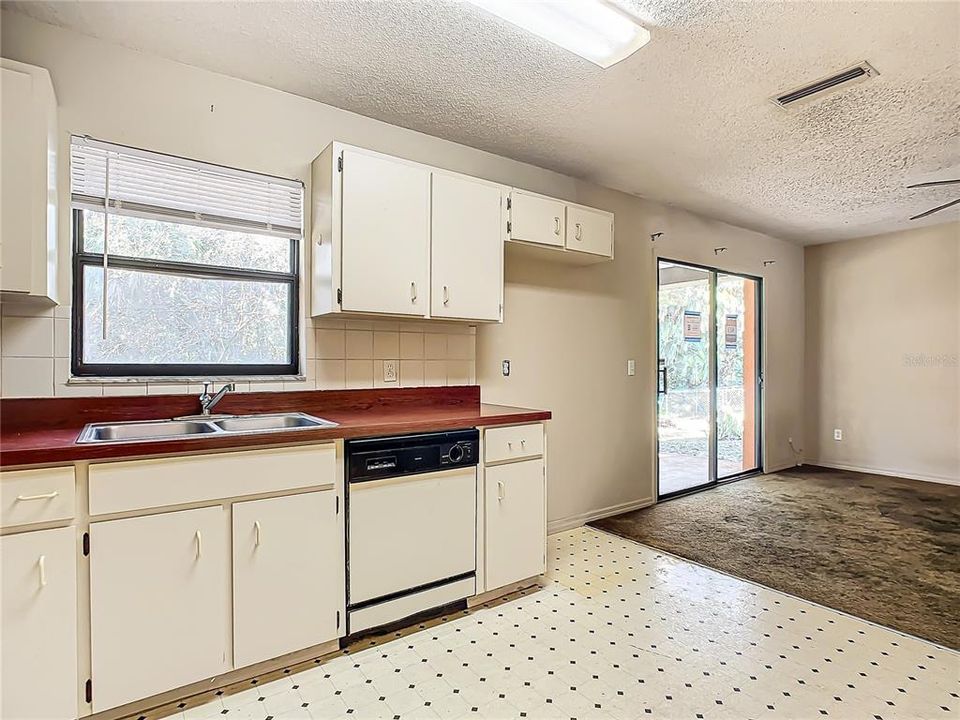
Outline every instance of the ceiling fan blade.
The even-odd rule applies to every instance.
[[[923,218],[955,205],[960,204],[960,198],[954,200],[934,208],[910,218],[910,220],[915,220]]]
[[[932,187],[949,185],[953,184],[960,183],[960,179],[956,179],[952,180],[946,180],[934,181],[919,183],[906,186],[909,189],[927,187]]]

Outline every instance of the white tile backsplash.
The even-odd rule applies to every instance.
[[[0,332],[2,332],[2,352],[4,357],[24,357],[47,358],[54,357],[54,317],[28,317],[6,316],[0,319]]]
[[[306,379],[297,381],[254,381],[237,383],[237,391],[269,391],[352,388],[433,386],[451,384],[470,384],[475,382],[476,327],[454,323],[404,320],[358,320],[334,317],[307,319],[304,338],[305,362],[302,372]],[[69,383],[71,324],[69,306],[51,307],[26,303],[5,302],[0,305],[0,397],[17,397],[171,394],[191,394],[200,390],[196,383],[169,381],[154,383]],[[400,377],[394,382],[383,382],[383,360],[395,360]]]
[[[12,357],[3,357],[1,362],[0,376],[3,397],[49,397],[54,395],[54,358]]]

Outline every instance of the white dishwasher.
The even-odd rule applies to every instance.
[[[347,633],[353,635],[461,601],[476,593],[476,472],[480,436],[476,429],[457,431],[348,441],[346,447],[347,469]]]

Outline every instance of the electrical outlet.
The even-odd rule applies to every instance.
[[[511,370],[511,360],[502,360],[502,373],[504,377],[509,377]]]
[[[835,441],[842,441],[843,438],[842,429],[836,428],[834,431],[833,436]]]
[[[635,376],[636,372],[636,365],[635,360],[631,359],[627,359],[627,376]]]
[[[398,377],[397,364],[397,360],[383,360],[383,382],[397,382]]]

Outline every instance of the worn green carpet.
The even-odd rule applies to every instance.
[[[594,526],[729,573],[955,649],[960,649],[960,487],[881,476],[808,467],[751,478],[595,522]]]

